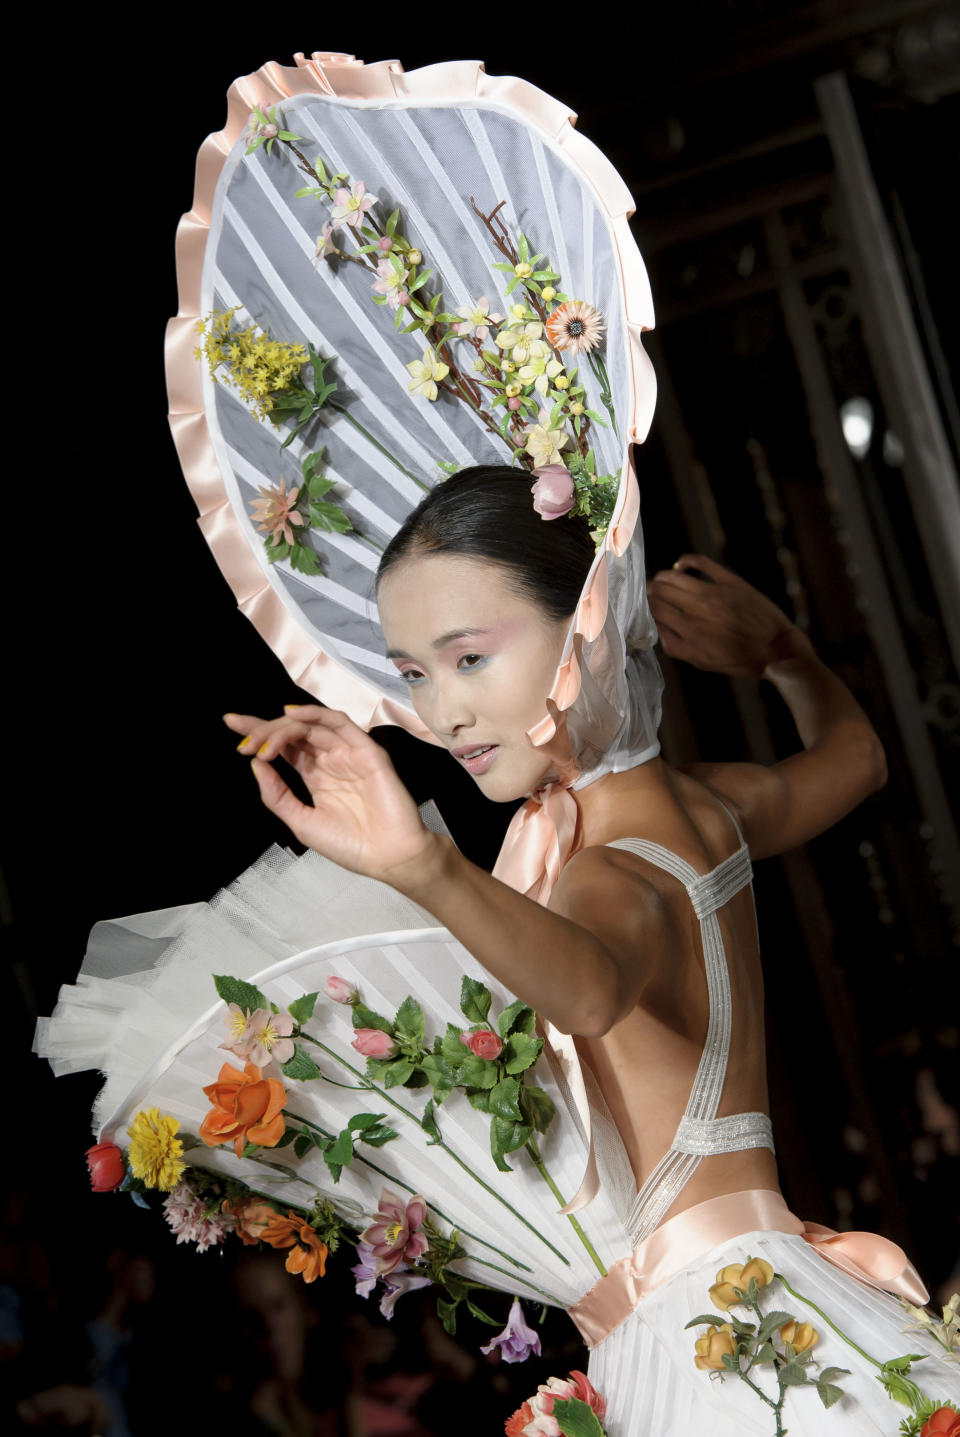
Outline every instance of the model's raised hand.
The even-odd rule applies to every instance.
[[[290,705],[280,718],[270,720],[234,713],[224,715],[226,726],[243,737],[237,751],[250,757],[263,802],[301,842],[345,868],[389,883],[425,860],[435,837],[421,821],[416,805],[399,778],[387,753],[344,713],[317,705]],[[295,770],[310,794],[311,803],[303,803],[292,791],[273,762],[282,758]]]
[[[684,555],[672,569],[658,572],[648,585],[649,601],[666,653],[705,670],[736,676],[761,677],[767,667],[778,658],[790,635],[799,635],[790,620],[778,607],[751,585],[718,562],[701,555]]]

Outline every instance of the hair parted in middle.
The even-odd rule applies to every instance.
[[[388,544],[378,566],[377,583],[404,558],[427,553],[457,555],[492,562],[506,570],[517,591],[537,604],[549,620],[569,619],[576,607],[596,553],[588,519],[576,515],[546,523],[533,507],[529,471],[505,466],[474,466],[461,470],[436,486],[410,514]]]

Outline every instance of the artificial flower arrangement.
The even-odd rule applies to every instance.
[[[784,1437],[783,1410],[787,1393],[792,1387],[814,1386],[825,1408],[831,1408],[844,1394],[838,1382],[849,1370],[831,1366],[818,1370],[813,1351],[821,1336],[811,1323],[783,1309],[761,1310],[760,1293],[777,1283],[812,1310],[833,1332],[877,1369],[877,1377],[892,1399],[912,1409],[912,1416],[902,1420],[899,1430],[903,1437],[960,1437],[960,1412],[951,1405],[926,1397],[909,1375],[913,1364],[927,1359],[915,1353],[882,1361],[871,1356],[836,1325],[821,1307],[799,1292],[763,1258],[748,1258],[745,1263],[732,1264],[721,1269],[709,1291],[710,1301],[726,1315],[701,1314],[686,1324],[687,1328],[707,1324],[707,1331],[695,1339],[695,1365],[720,1380],[732,1375],[744,1382],[773,1413],[775,1437]],[[954,1295],[939,1323],[923,1309],[901,1303],[915,1318],[913,1329],[934,1334],[948,1361],[960,1361],[960,1338],[956,1319],[960,1295]],[[773,1375],[777,1391],[765,1390],[759,1379],[765,1371]],[[747,1308],[747,1319],[734,1314],[735,1308]]]
[[[195,1136],[180,1132],[178,1120],[153,1108],[137,1113],[129,1127],[126,1151],[110,1141],[97,1143],[86,1155],[95,1191],[127,1191],[144,1207],[151,1191],[164,1193],[163,1212],[179,1243],[193,1242],[201,1253],[234,1235],[245,1245],[263,1244],[286,1252],[286,1269],[309,1283],[324,1275],[328,1257],[346,1240],[356,1247],[356,1291],[366,1298],[379,1286],[381,1312],[389,1319],[401,1294],[433,1284],[442,1287],[437,1310],[447,1332],[455,1333],[460,1305],[485,1324],[500,1325],[475,1300],[481,1286],[450,1267],[461,1256],[508,1276],[511,1270],[464,1245],[479,1246],[523,1272],[523,1284],[557,1306],[559,1300],[527,1279],[530,1265],[451,1222],[420,1193],[357,1148],[382,1148],[398,1135],[381,1112],[357,1112],[337,1134],[290,1110],[290,1083],[339,1080],[331,1075],[341,1068],[354,1084],[415,1121],[431,1141],[558,1256],[563,1254],[443,1140],[437,1111],[456,1089],[489,1124],[491,1158],[497,1169],[510,1171],[507,1155],[523,1151],[561,1206],[564,1201],[534,1141],[553,1119],[553,1103],[545,1091],[525,1077],[538,1060],[544,1041],[534,1034],[534,1011],[517,999],[492,1019],[490,990],[469,975],[462,978],[461,1009],[468,1026],[451,1024],[428,1043],[421,1004],[408,996],[391,1019],[366,1007],[356,987],[334,974],[325,980],[326,997],[350,1011],[353,1033],[350,1047],[366,1061],[364,1068],[305,1030],[320,995],[317,991],[292,1001],[284,1014],[252,983],[225,975],[213,979],[226,1006],[224,1048],[244,1065],[226,1061],[203,1092],[211,1105]],[[345,1166],[361,1160],[385,1179],[377,1209],[362,1222],[337,1212],[337,1198],[315,1186],[318,1198],[309,1209],[280,1204],[269,1194],[270,1181],[304,1175],[271,1159],[271,1151],[290,1147],[295,1161],[318,1149],[335,1187]],[[506,1362],[518,1362],[541,1347],[515,1298],[506,1326],[481,1351],[499,1351]],[[227,1147],[264,1168],[261,1187],[189,1163],[188,1152]],[[404,1089],[431,1087],[427,1104],[416,1113],[397,1096]],[[567,1218],[601,1274],[606,1271],[576,1217]]]
[[[617,426],[601,347],[605,327],[600,313],[590,304],[559,291],[560,276],[521,232],[514,241],[500,215],[504,200],[486,215],[470,202],[500,258],[491,267],[506,275],[507,315],[493,310],[486,294],[448,313],[423,255],[401,232],[399,208],[382,221],[376,212],[379,198],[345,173],[330,173],[321,156],[310,161],[301,149],[302,137],[286,129],[275,107],[254,109],[249,122],[247,156],[264,145],[269,155],[276,144],[287,150],[309,181],[296,196],[321,200],[332,207],[316,243],[317,260],[357,264],[371,273],[371,301],[393,312],[395,330],[418,337],[422,353],[407,363],[409,394],[434,403],[439,397],[467,405],[507,449],[509,462],[534,473],[533,505],[546,521],[569,514],[587,516],[598,547],[611,521],[620,475],[599,473],[589,434],[592,424]],[[196,352],[207,361],[211,375],[235,388],[256,418],[292,425],[283,447],[327,410],[347,420],[408,478],[426,491],[428,486],[401,463],[336,397],[337,382],[327,376],[334,357],[320,355],[313,345],[278,341],[255,324],[238,324],[234,308],[198,320],[202,343]],[[293,568],[312,575],[320,572],[320,559],[305,539],[309,528],[357,532],[342,508],[325,496],[334,484],[322,475],[323,454],[318,450],[302,460],[302,483],[289,490],[285,481],[264,488],[250,507],[270,561],[288,560]],[[606,417],[590,406],[585,384],[570,359],[581,359],[590,367]],[[438,461],[443,472],[454,472],[458,466]]]

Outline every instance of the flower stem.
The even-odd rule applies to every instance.
[[[601,401],[606,409],[610,418],[615,435],[620,438],[613,406],[609,379],[603,359],[599,354],[591,351],[589,357],[591,367],[601,386]]]
[[[527,1272],[533,1271],[529,1266],[485,1240],[456,1222],[434,1204],[428,1204],[436,1214],[453,1229],[464,1234],[494,1252],[515,1267]],[[372,1161],[359,1152],[355,1152],[355,1158],[387,1180],[402,1188],[413,1196],[419,1195],[416,1189]],[[334,1135],[309,1119],[298,1115],[290,1114],[298,1121],[315,1130],[325,1137],[332,1139]],[[299,1178],[292,1170],[288,1170],[295,1179],[302,1181],[309,1181]],[[471,1257],[473,1261],[482,1262],[481,1258]]]
[[[359,432],[387,459],[401,472],[426,492],[430,492],[430,487],[405,467],[356,419],[349,412],[347,408],[332,400],[328,400],[327,407],[344,417]]]
[[[483,1179],[442,1140],[435,1143],[464,1171],[469,1175],[491,1196],[503,1206],[524,1226],[551,1250],[568,1267],[570,1261],[529,1221],[520,1214],[508,1201]],[[321,1041],[301,1031],[300,1037],[313,1044],[365,1082],[371,1091],[376,1092],[381,1098],[413,1121],[419,1130],[423,1131],[419,1116],[392,1097],[389,1093],[364,1075],[349,1062]]]
[[[553,1180],[534,1142],[531,1138],[526,1144],[526,1148],[539,1172],[562,1207],[566,1205],[565,1200]],[[568,1219],[601,1276],[607,1276],[607,1270],[575,1215],[568,1213]]]
[[[804,1303],[809,1307],[844,1341],[864,1358],[878,1369],[882,1369],[883,1364],[871,1356],[838,1327],[819,1306],[795,1290],[780,1273],[775,1273],[776,1277],[791,1295]]]
[[[525,1287],[538,1294],[551,1304],[561,1307],[565,1304],[558,1298],[525,1279],[519,1279]],[[516,1275],[485,1259],[472,1255],[468,1255],[470,1261],[487,1267],[515,1280]]]

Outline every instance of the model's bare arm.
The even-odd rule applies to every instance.
[[[282,719],[267,720],[247,715],[226,715],[227,725],[245,739],[241,751],[251,756],[263,803],[304,843],[344,867],[390,884],[433,914],[490,973],[564,1032],[599,1037],[636,1005],[647,971],[636,955],[660,951],[662,916],[656,892],[639,878],[623,871],[622,860],[605,850],[590,849],[574,857],[562,873],[546,909],[471,863],[448,838],[429,832],[384,750],[343,713],[309,705],[289,709]],[[295,769],[309,791],[311,803],[301,802],[273,765],[281,758]]]
[[[754,858],[784,852],[826,830],[886,781],[886,767],[882,746],[870,722],[846,686],[817,657],[809,641],[773,603],[733,573],[705,556],[689,555],[650,581],[650,599],[666,653],[706,670],[767,680],[777,688],[794,718],[803,751],[774,765],[708,763],[692,766],[688,771],[732,802]],[[707,576],[706,581],[686,571],[692,568]]]

